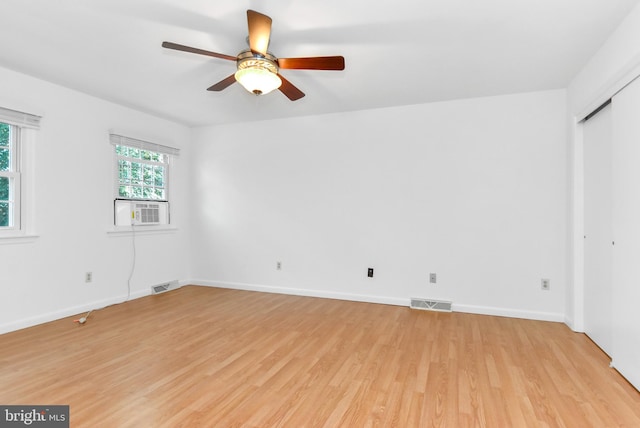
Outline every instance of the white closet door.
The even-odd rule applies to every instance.
[[[612,327],[613,335],[612,365],[637,388],[640,389],[640,78],[615,95],[612,101],[613,147],[612,155],[613,173],[613,232],[615,244],[613,248],[613,323]]]
[[[612,163],[612,123],[611,106],[610,104],[585,122],[583,128],[584,154],[584,217],[585,224],[584,263],[585,267],[584,278],[584,323],[585,333],[611,357],[612,351]]]

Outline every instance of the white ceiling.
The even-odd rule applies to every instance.
[[[482,96],[564,88],[639,0],[313,0],[235,0],[1,0],[0,65],[33,76],[182,123],[195,126],[339,112]],[[283,75],[307,95],[294,103],[278,92],[256,98],[236,83],[218,94],[205,89],[236,71],[234,62],[161,48],[164,40],[234,56],[246,46],[246,9],[256,10],[273,18],[270,51],[281,57],[344,55],[346,71],[280,70]]]

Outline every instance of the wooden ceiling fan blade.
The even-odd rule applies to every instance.
[[[296,87],[282,76],[283,75],[278,74],[278,75],[282,81],[282,83],[279,89],[284,95],[292,101],[295,101],[305,96],[305,94]]]
[[[270,37],[272,21],[270,17],[253,10],[247,10],[248,27],[249,37],[249,45],[252,52],[264,55],[267,53]]]
[[[291,58],[278,58],[278,64],[281,69],[296,69],[319,70],[345,70],[345,61],[343,56],[326,56],[324,57],[313,57]]]
[[[203,55],[234,61],[236,61],[238,57],[218,53],[201,49],[191,47],[170,42],[166,41],[162,43],[162,47],[170,49],[176,50],[198,54]]]
[[[226,78],[206,89],[209,91],[221,91],[225,89],[231,85],[232,84],[236,82],[235,75],[234,73]]]

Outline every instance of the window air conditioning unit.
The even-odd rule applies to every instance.
[[[168,202],[164,201],[145,201],[123,200],[115,200],[114,207],[114,218],[116,226],[147,225],[165,225],[169,223],[169,215]]]

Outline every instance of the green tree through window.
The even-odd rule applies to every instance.
[[[1,173],[11,171],[12,168],[11,155],[12,144],[11,139],[11,126],[5,123],[0,123],[0,227],[6,227],[10,225],[10,190],[11,182],[8,176],[1,175]]]

